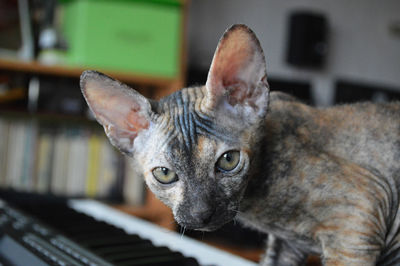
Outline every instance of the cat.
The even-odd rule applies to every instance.
[[[260,265],[303,265],[309,254],[320,254],[324,265],[400,265],[400,219],[399,215],[400,155],[400,102],[382,104],[362,103],[324,108],[311,107],[284,93],[269,91],[266,72],[266,64],[262,48],[255,34],[246,25],[234,25],[226,31],[220,40],[212,61],[206,84],[202,86],[184,88],[158,101],[148,99],[126,85],[95,71],[85,71],[81,77],[81,88],[87,103],[110,140],[120,151],[131,158],[133,166],[143,175],[146,183],[156,196],[171,208],[177,222],[185,228],[208,231],[214,230],[234,219],[247,226],[268,234],[266,252],[261,261]]]

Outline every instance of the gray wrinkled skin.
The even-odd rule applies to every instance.
[[[399,202],[400,170],[400,103],[375,104],[363,103],[319,109],[308,106],[285,94],[276,92],[270,94],[266,80],[265,62],[262,50],[253,32],[243,25],[235,25],[226,32],[218,45],[205,86],[185,88],[157,102],[149,100],[120,83],[96,72],[90,71],[83,73],[81,81],[82,91],[92,111],[103,126],[112,143],[132,159],[133,166],[144,178],[149,187],[172,211],[177,222],[186,228],[201,230],[214,230],[235,218],[245,225],[269,234],[266,252],[261,265],[303,265],[309,253],[321,255],[324,265],[400,265]],[[240,158],[236,167],[229,171],[221,171],[216,165],[221,156],[228,151],[239,151]],[[178,178],[169,184],[159,183],[151,171],[159,166],[175,172]]]

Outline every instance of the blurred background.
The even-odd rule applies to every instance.
[[[304,97],[319,106],[326,106],[338,103],[369,99],[378,101],[393,99],[400,88],[400,37],[399,33],[400,5],[399,1],[376,1],[372,0],[306,1],[251,0],[246,2],[235,0],[209,1],[192,1],[188,19],[189,69],[206,71],[209,65],[219,37],[228,26],[237,23],[245,23],[253,29],[259,38],[267,60],[267,69],[272,89],[289,89],[295,94],[303,94],[295,90],[310,90],[309,94],[304,92]]]
[[[147,219],[165,227],[179,231],[172,219],[170,212],[147,191],[140,177],[135,174],[126,161],[107,141],[101,128],[93,119],[84,102],[79,89],[79,77],[84,69],[96,69],[124,82],[148,97],[157,99],[183,87],[205,83],[209,66],[220,36],[231,24],[242,23],[248,25],[257,35],[264,50],[271,89],[291,93],[309,104],[321,107],[367,100],[378,102],[400,99],[400,2],[396,0],[347,0],[325,1],[301,0],[190,0],[0,0],[0,197],[9,198],[21,197],[21,193],[34,197],[96,198],[109,203],[121,210]],[[262,248],[264,235],[230,224],[215,233],[199,234],[192,232],[184,233],[257,261]]]

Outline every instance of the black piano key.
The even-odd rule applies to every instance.
[[[186,257],[182,262],[182,266],[200,266],[200,265],[195,258],[190,257]]]
[[[133,249],[128,251],[122,252],[116,252],[112,254],[106,255],[104,257],[111,261],[117,261],[127,259],[144,258],[148,257],[161,256],[167,255],[172,253],[170,249],[166,247],[151,247],[153,248],[149,248],[142,250],[135,250]]]
[[[171,254],[167,256],[160,256],[151,258],[135,259],[116,262],[113,263],[117,266],[197,266],[199,265],[195,259],[191,258],[186,258],[181,254],[176,252]]]
[[[200,265],[195,258],[190,257],[186,257],[181,263],[182,263],[182,266],[200,266]]]
[[[96,236],[98,237],[102,235],[103,236],[120,236],[127,235],[125,231],[121,230],[115,230],[112,228],[108,228],[108,229],[101,227],[96,227],[86,230],[85,231],[85,226],[81,228],[71,228],[67,229],[70,235],[72,235],[78,238],[88,236]]]
[[[101,238],[109,238],[117,236],[124,236],[121,234],[113,234],[112,232],[108,233],[101,232],[101,233],[90,232],[88,233],[84,232],[78,235],[74,236],[74,239],[79,242],[82,241],[84,241],[88,239]]]
[[[115,246],[101,247],[94,249],[96,253],[102,256],[105,256],[115,254],[120,252],[133,251],[139,251],[149,249],[154,247],[150,240],[143,240],[143,242],[133,245],[125,245]]]
[[[89,235],[100,235],[98,234],[107,235],[122,235],[127,234],[123,231],[118,231],[111,228],[105,229],[107,228],[98,227],[86,228],[86,226],[78,227],[80,226],[72,227],[73,226],[63,229],[70,234],[76,236],[76,237],[80,237],[82,234]]]
[[[184,258],[182,254],[178,252],[170,252],[162,255],[138,258],[134,257],[132,258],[128,256],[129,257],[123,257],[112,260],[110,261],[113,263],[117,264],[117,265],[129,263],[132,265],[146,265],[145,263],[149,264],[162,263],[160,262],[168,263],[173,262],[171,261],[177,262],[181,261],[183,257]]]
[[[83,240],[79,243],[85,246],[87,246],[94,249],[100,247],[113,246],[113,245],[117,246],[122,245],[134,245],[143,241],[143,239],[135,235],[125,235],[121,236],[107,237],[102,237],[94,238]]]

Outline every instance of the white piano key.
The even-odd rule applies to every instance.
[[[184,256],[196,258],[201,265],[212,265],[223,266],[227,265],[234,266],[255,266],[257,264],[208,245],[201,242],[157,226],[151,223],[121,212],[95,200],[89,200],[70,200],[68,205],[77,211],[82,212],[93,217],[98,220],[103,221],[125,230],[128,233],[136,234],[143,238],[151,240],[154,245],[162,246],[166,246],[173,250],[180,251]]]

